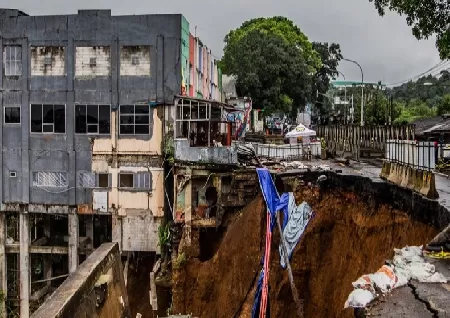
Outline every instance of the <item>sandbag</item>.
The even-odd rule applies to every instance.
[[[344,308],[363,308],[367,306],[374,298],[374,296],[370,291],[363,289],[354,289],[350,294],[346,302],[345,303]]]

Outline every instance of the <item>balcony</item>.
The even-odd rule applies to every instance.
[[[232,146],[210,147],[191,147],[187,139],[175,139],[175,160],[179,161],[190,162],[206,163],[219,164],[237,164],[237,147],[236,142],[232,142]]]
[[[174,157],[175,161],[214,164],[237,164],[237,152],[236,137],[237,139],[236,123],[230,114],[240,111],[231,106],[218,102],[207,100],[181,97],[176,100],[175,106],[176,108],[175,124]]]

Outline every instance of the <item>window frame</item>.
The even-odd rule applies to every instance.
[[[65,188],[67,189],[69,184],[68,177],[68,173],[64,171],[32,171],[32,186],[38,188],[57,188],[62,189],[60,188]],[[65,185],[63,186],[43,185],[39,185],[35,184],[35,174],[37,178],[37,175],[41,173],[51,173],[60,174],[60,178],[58,179],[61,179],[61,176],[65,175]]]
[[[21,112],[21,106],[13,105],[11,106],[4,106],[3,109],[3,115],[4,121],[2,122],[6,125],[21,125],[21,117],[22,113]],[[17,123],[7,123],[6,120],[6,108],[18,108],[19,110],[19,122]]]
[[[140,171],[134,173],[134,178],[133,180],[134,188],[137,190],[151,191],[152,189],[152,173],[149,171]],[[148,176],[148,187],[145,187],[145,178]],[[141,186],[140,184],[142,180],[144,185],[144,186]]]
[[[119,136],[149,136],[150,134],[150,117],[152,109],[148,103],[146,104],[133,104],[129,103],[131,104],[120,104],[119,107],[119,111],[118,130]],[[136,106],[147,106],[148,108],[148,119],[149,123],[147,124],[136,124],[136,120],[135,122],[136,116]],[[137,133],[129,134],[131,133],[123,134],[121,132],[121,126],[128,126],[130,125],[134,126],[133,127],[135,133],[135,127],[138,126],[148,126],[148,133],[141,134],[141,133],[135,134]],[[120,123],[122,115],[122,106],[133,106],[133,115],[129,114],[123,114],[124,116],[131,117],[131,115],[134,119],[134,123],[132,124],[122,124]],[[139,117],[143,117],[145,116],[139,115],[137,116]]]
[[[23,65],[22,60],[23,46],[21,45],[4,45],[4,62],[3,60],[4,68],[4,73],[5,77],[18,77],[23,76]],[[9,69],[11,72],[11,63],[14,62],[14,68],[17,72],[18,67],[18,63],[20,63],[20,74],[16,74],[18,73],[16,72],[13,74],[7,74],[7,69],[6,65],[9,61],[10,64]],[[7,57],[8,55],[6,50],[9,49],[9,55],[11,58],[11,49],[14,48],[14,59],[9,59],[8,61]],[[21,49],[20,50],[20,59],[16,59],[17,48]]]
[[[153,175],[151,171],[138,171],[134,172],[128,171],[120,171],[118,174],[117,185],[119,190],[127,191],[140,192],[152,192]],[[132,175],[133,179],[133,187],[121,186],[121,181],[120,176],[123,175]],[[149,187],[145,187],[145,180],[147,176],[148,186]],[[143,186],[141,186],[141,182],[143,179]]]
[[[74,131],[75,135],[93,135],[106,136],[110,136],[111,134],[111,127],[112,123],[111,108],[112,110],[111,104],[81,104],[78,103],[74,104]],[[87,110],[88,106],[97,106],[98,123],[96,124],[98,127],[97,132],[98,133],[89,133],[88,130],[88,125],[95,125],[95,124],[88,124],[87,121]],[[76,123],[77,119],[76,112],[76,107],[78,106],[85,106],[86,110],[86,133],[80,133],[76,132]],[[100,106],[108,106],[109,108],[109,132],[107,133],[100,133],[99,124],[100,119],[99,121]]]
[[[29,120],[29,130],[30,134],[36,135],[43,134],[52,134],[63,135],[67,134],[67,105],[63,103],[29,103],[30,107],[29,109],[30,113]],[[32,132],[31,129],[31,124],[32,120],[31,115],[31,109],[33,105],[40,105],[41,107],[41,112],[42,118],[41,116],[42,124],[42,128],[44,125],[43,119],[44,117],[43,110],[43,106],[46,105],[52,105],[53,107],[53,117],[54,115],[54,109],[55,105],[62,106],[64,106],[64,110],[65,114],[64,119],[64,132],[54,132],[55,128],[54,126],[55,124],[55,117],[53,120],[53,132],[44,132],[42,131],[43,129],[41,128],[41,132]]]
[[[135,175],[135,173],[134,172],[130,172],[122,171],[118,173],[118,188],[121,189],[130,190],[134,189]],[[131,175],[133,179],[132,183],[134,184],[130,187],[126,186],[122,186],[121,183],[121,175]]]
[[[77,189],[84,189],[107,190],[112,188],[112,174],[107,172],[86,171],[82,170],[84,171],[77,171],[76,186]],[[80,178],[86,174],[93,176],[94,182],[93,186],[86,186],[82,184],[80,184]],[[99,181],[100,175],[106,175],[107,177],[107,182],[109,184],[105,187],[100,187],[100,183]]]

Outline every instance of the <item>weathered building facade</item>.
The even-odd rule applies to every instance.
[[[0,103],[2,107],[0,138],[2,149],[0,157],[0,287],[4,292],[3,302],[0,307],[9,311],[20,311],[20,316],[26,318],[40,303],[41,299],[58,285],[94,248],[107,241],[117,241],[122,251],[158,252],[158,227],[165,214],[163,136],[169,129],[164,108],[174,104],[174,96],[183,93],[183,79],[189,71],[183,71],[182,59],[189,59],[189,36],[184,35],[190,26],[181,14],[163,15],[112,16],[110,10],[80,10],[78,14],[55,16],[30,16],[18,10],[0,9],[0,41],[2,73],[0,77]],[[187,50],[183,46],[187,37]]]

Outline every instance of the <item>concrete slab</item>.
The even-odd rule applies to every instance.
[[[416,295],[420,300],[427,304],[429,311],[434,313],[438,315],[438,317],[450,317],[450,284],[425,284],[412,281],[411,284]]]
[[[410,287],[406,286],[395,290],[389,295],[387,300],[377,302],[370,306],[367,311],[371,316],[375,316],[388,318],[409,317],[407,318],[416,317],[421,318],[434,317],[432,313],[427,308],[424,303],[421,302],[416,299]]]

